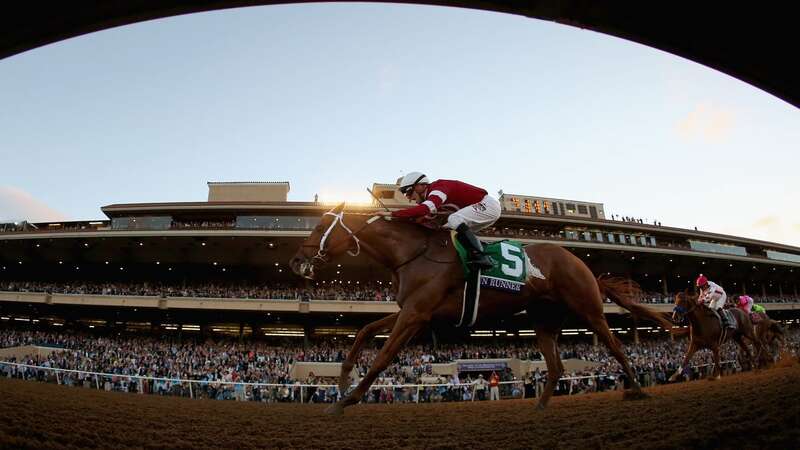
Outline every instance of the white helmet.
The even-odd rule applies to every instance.
[[[404,194],[411,188],[417,184],[422,183],[430,184],[430,182],[426,175],[420,172],[410,172],[401,178],[399,188],[400,192]]]

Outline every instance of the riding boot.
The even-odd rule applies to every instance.
[[[456,229],[458,240],[467,251],[468,253],[468,264],[474,269],[491,269],[494,264],[490,256],[486,255],[483,251],[482,245],[473,232],[468,227],[466,224],[460,224]]]
[[[730,328],[732,329],[736,327],[731,322],[725,313],[724,315],[723,308],[717,308],[717,311],[721,319],[722,319],[723,325],[726,328]]]

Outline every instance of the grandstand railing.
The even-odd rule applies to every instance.
[[[168,393],[177,386],[182,388],[185,383],[188,387],[188,395],[191,399],[200,396],[196,393],[209,385],[232,388],[233,395],[222,399],[246,400],[246,388],[288,389],[290,397],[287,401],[298,403],[312,403],[312,396],[307,394],[321,389],[326,390],[333,389],[331,400],[337,400],[341,397],[336,384],[278,383],[232,382],[214,380],[197,380],[108,373],[58,368],[0,361],[0,367],[11,367],[17,369],[12,371],[0,369],[0,374],[10,378],[16,375],[31,375],[38,376],[40,372],[53,372],[57,384],[62,384],[62,374],[71,373],[81,377],[76,381],[85,381],[87,375],[94,378],[95,389],[102,390],[101,381],[105,384],[106,379],[126,379],[130,382],[135,380],[139,382],[147,381],[164,384],[150,388],[149,394],[164,395],[176,395]],[[410,390],[415,393],[409,402],[418,403],[427,389],[445,388],[450,394],[454,388],[462,388],[455,393],[461,395],[462,399],[454,401],[475,401],[478,389],[478,383],[464,383],[400,384],[373,384],[368,391],[383,390]],[[566,395],[573,395],[573,381],[604,378],[616,379],[609,374],[560,377],[559,382],[568,382]],[[517,394],[498,395],[498,399],[519,398],[526,398],[525,380],[499,381],[500,386],[521,386]],[[533,381],[534,397],[538,397],[540,384],[545,383],[543,379]],[[712,364],[692,365],[693,370],[712,366]],[[733,365],[737,368],[736,361],[722,361],[720,365]],[[145,394],[143,386],[137,383],[136,393]],[[464,388],[470,391],[469,400],[463,399]],[[490,393],[488,382],[484,386],[485,393]],[[593,386],[597,389],[597,381]],[[299,400],[294,398],[299,394]],[[20,374],[19,368],[24,369]],[[28,374],[27,369],[33,372]],[[196,383],[201,389],[195,387]],[[355,388],[355,383],[350,388]]]

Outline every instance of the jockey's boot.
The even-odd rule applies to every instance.
[[[722,321],[723,327],[727,328],[736,329],[735,324],[730,321],[727,315],[723,313],[723,308],[717,308],[717,312]]]
[[[474,269],[491,269],[493,266],[493,261],[490,256],[485,254],[483,251],[482,245],[475,235],[468,227],[466,224],[460,224],[456,229],[458,239],[468,252],[468,264]]]

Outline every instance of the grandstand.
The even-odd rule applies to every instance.
[[[116,204],[101,207],[106,219],[76,222],[0,224],[0,321],[36,324],[40,327],[94,328],[121,331],[149,330],[162,333],[256,337],[288,337],[305,341],[333,337],[351,339],[360,326],[395,310],[390,274],[364,257],[344,257],[322,270],[313,284],[292,274],[287,262],[331,204],[288,201],[289,182],[209,182],[208,202]],[[563,246],[585,261],[596,274],[608,273],[634,278],[648,294],[645,300],[662,312],[671,311],[671,293],[692,288],[692,279],[701,272],[725,287],[729,295],[747,293],[765,305],[772,317],[791,323],[800,319],[798,297],[800,248],[739,237],[608,218],[603,204],[526,195],[501,194],[503,213],[497,224],[480,236],[486,241],[513,239],[528,243],[548,242]],[[523,315],[500,323],[481,323],[469,333],[473,339],[532,338]],[[623,336],[638,340],[640,332],[658,332],[630,320],[618,306],[608,303],[605,310],[611,327]],[[390,183],[375,183],[372,190],[387,207],[398,208],[407,204]],[[570,323],[564,333],[589,340],[593,338],[580,322]],[[350,205],[349,210],[366,211],[379,206],[377,201],[371,205]]]

